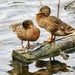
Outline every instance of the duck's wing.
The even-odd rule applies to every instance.
[[[62,29],[69,30],[73,30],[75,29],[68,24],[64,22],[60,19],[54,16],[50,16],[51,20],[58,25],[61,26]]]
[[[43,28],[44,28],[48,31],[52,33],[52,32],[56,32],[58,28],[59,25],[57,24],[55,20],[54,21],[52,20],[53,18],[52,19],[49,15],[49,17],[46,17],[41,20],[41,22],[43,26]],[[54,17],[54,19],[55,19],[55,18]]]
[[[53,22],[57,25],[62,25],[62,21],[58,18],[54,16],[49,16],[50,20]]]

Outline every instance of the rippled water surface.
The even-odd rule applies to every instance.
[[[36,62],[33,63],[28,66],[24,67],[25,66],[20,66],[22,67],[20,68],[24,71],[20,72],[21,70],[19,69],[20,67],[19,65],[15,63],[17,67],[13,66],[14,62],[13,64],[11,53],[12,55],[12,50],[15,49],[19,49],[21,48],[20,41],[13,32],[9,29],[9,25],[17,23],[21,23],[25,20],[28,19],[32,19],[35,25],[39,28],[40,28],[41,32],[40,38],[34,43],[38,42],[42,42],[47,39],[50,35],[48,32],[41,28],[37,26],[35,19],[35,16],[36,14],[39,10],[40,4],[39,0],[0,0],[0,75],[39,75],[35,73],[37,72],[41,72],[42,73],[42,71],[46,73],[47,71],[46,72],[46,67],[39,68],[35,66]],[[69,24],[73,27],[75,27],[75,10],[74,12],[72,11],[64,10],[64,6],[65,6],[70,2],[73,0],[61,0],[60,13],[60,18],[65,22]],[[72,54],[71,53],[69,59],[65,61],[66,60],[63,60],[60,56],[55,58],[57,59],[55,60],[61,61],[59,62],[64,63],[70,66],[70,68],[67,68],[71,71],[69,72],[65,72],[59,71],[55,73],[50,74],[50,72],[49,75],[50,75],[54,74],[55,75],[75,75],[75,53]],[[42,0],[42,3],[43,5],[47,5],[51,7],[52,11],[51,15],[52,15],[56,16],[57,12],[57,1],[59,0]],[[38,74],[41,75],[48,75],[48,74]],[[45,61],[47,61],[50,59],[45,59]],[[25,45],[27,44],[25,43],[24,43]]]

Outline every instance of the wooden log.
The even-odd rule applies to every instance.
[[[70,53],[75,52],[75,34],[71,34],[73,35],[69,35],[57,40],[54,41],[56,42],[49,43],[45,43],[39,47],[34,49],[33,51],[24,52],[21,50],[13,50],[12,56],[14,61],[16,59],[18,61],[22,62],[23,63],[27,63],[28,64],[33,62],[34,61],[39,60],[37,59],[47,58],[54,57],[61,54],[61,51],[65,51],[66,53]]]

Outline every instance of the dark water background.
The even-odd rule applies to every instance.
[[[70,66],[70,68],[67,68],[71,71],[69,72],[57,71],[57,73],[50,73],[52,72],[47,73],[45,72],[47,72],[46,69],[47,71],[46,67],[39,68],[35,66],[36,62],[33,63],[25,67],[21,65],[21,66],[16,63],[12,61],[12,56],[11,56],[13,48],[14,49],[19,49],[21,48],[20,41],[13,32],[9,29],[9,25],[22,22],[27,19],[32,19],[35,25],[39,28],[36,23],[35,18],[35,16],[39,9],[40,5],[40,4],[39,0],[0,0],[0,75],[48,75],[48,74],[51,75],[75,75],[75,53],[71,54],[68,55],[70,55],[69,59],[65,61],[66,60],[63,60],[60,56],[56,57],[56,60],[60,61],[60,63],[64,63]],[[69,24],[73,27],[75,27],[75,12],[69,11],[64,10],[64,6],[65,6],[70,2],[73,0],[61,0],[60,13],[60,18],[65,22]],[[56,17],[57,11],[57,1],[59,0],[42,0],[42,4],[45,5],[47,5],[51,7],[52,11],[51,15],[55,15]],[[44,30],[45,29],[40,28],[41,32],[40,38],[34,43],[41,42],[42,42],[47,39],[50,35],[49,33]],[[39,71],[41,74],[35,74]],[[49,61],[49,59],[45,59],[45,61]],[[43,74],[42,72],[46,73],[46,74]],[[24,44],[26,45],[26,41]],[[14,64],[17,66],[12,65]]]

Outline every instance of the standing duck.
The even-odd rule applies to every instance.
[[[36,21],[39,26],[45,29],[50,33],[51,33],[51,37],[46,41],[48,42],[52,42],[55,38],[57,36],[65,36],[70,34],[74,32],[75,32],[75,29],[73,28],[69,25],[64,22],[58,18],[54,16],[49,16],[51,12],[51,9],[47,6],[43,6],[42,8],[41,6],[39,13],[36,14]]]
[[[25,20],[22,24],[20,23],[13,25],[8,26],[12,29],[12,31],[16,33],[18,38],[21,40],[22,50],[26,50],[26,48],[24,48],[23,43],[23,41],[28,41],[28,45],[27,43],[28,48],[30,48],[30,41],[35,41],[39,38],[40,34],[40,30],[34,26],[34,25],[32,21],[33,20]]]

